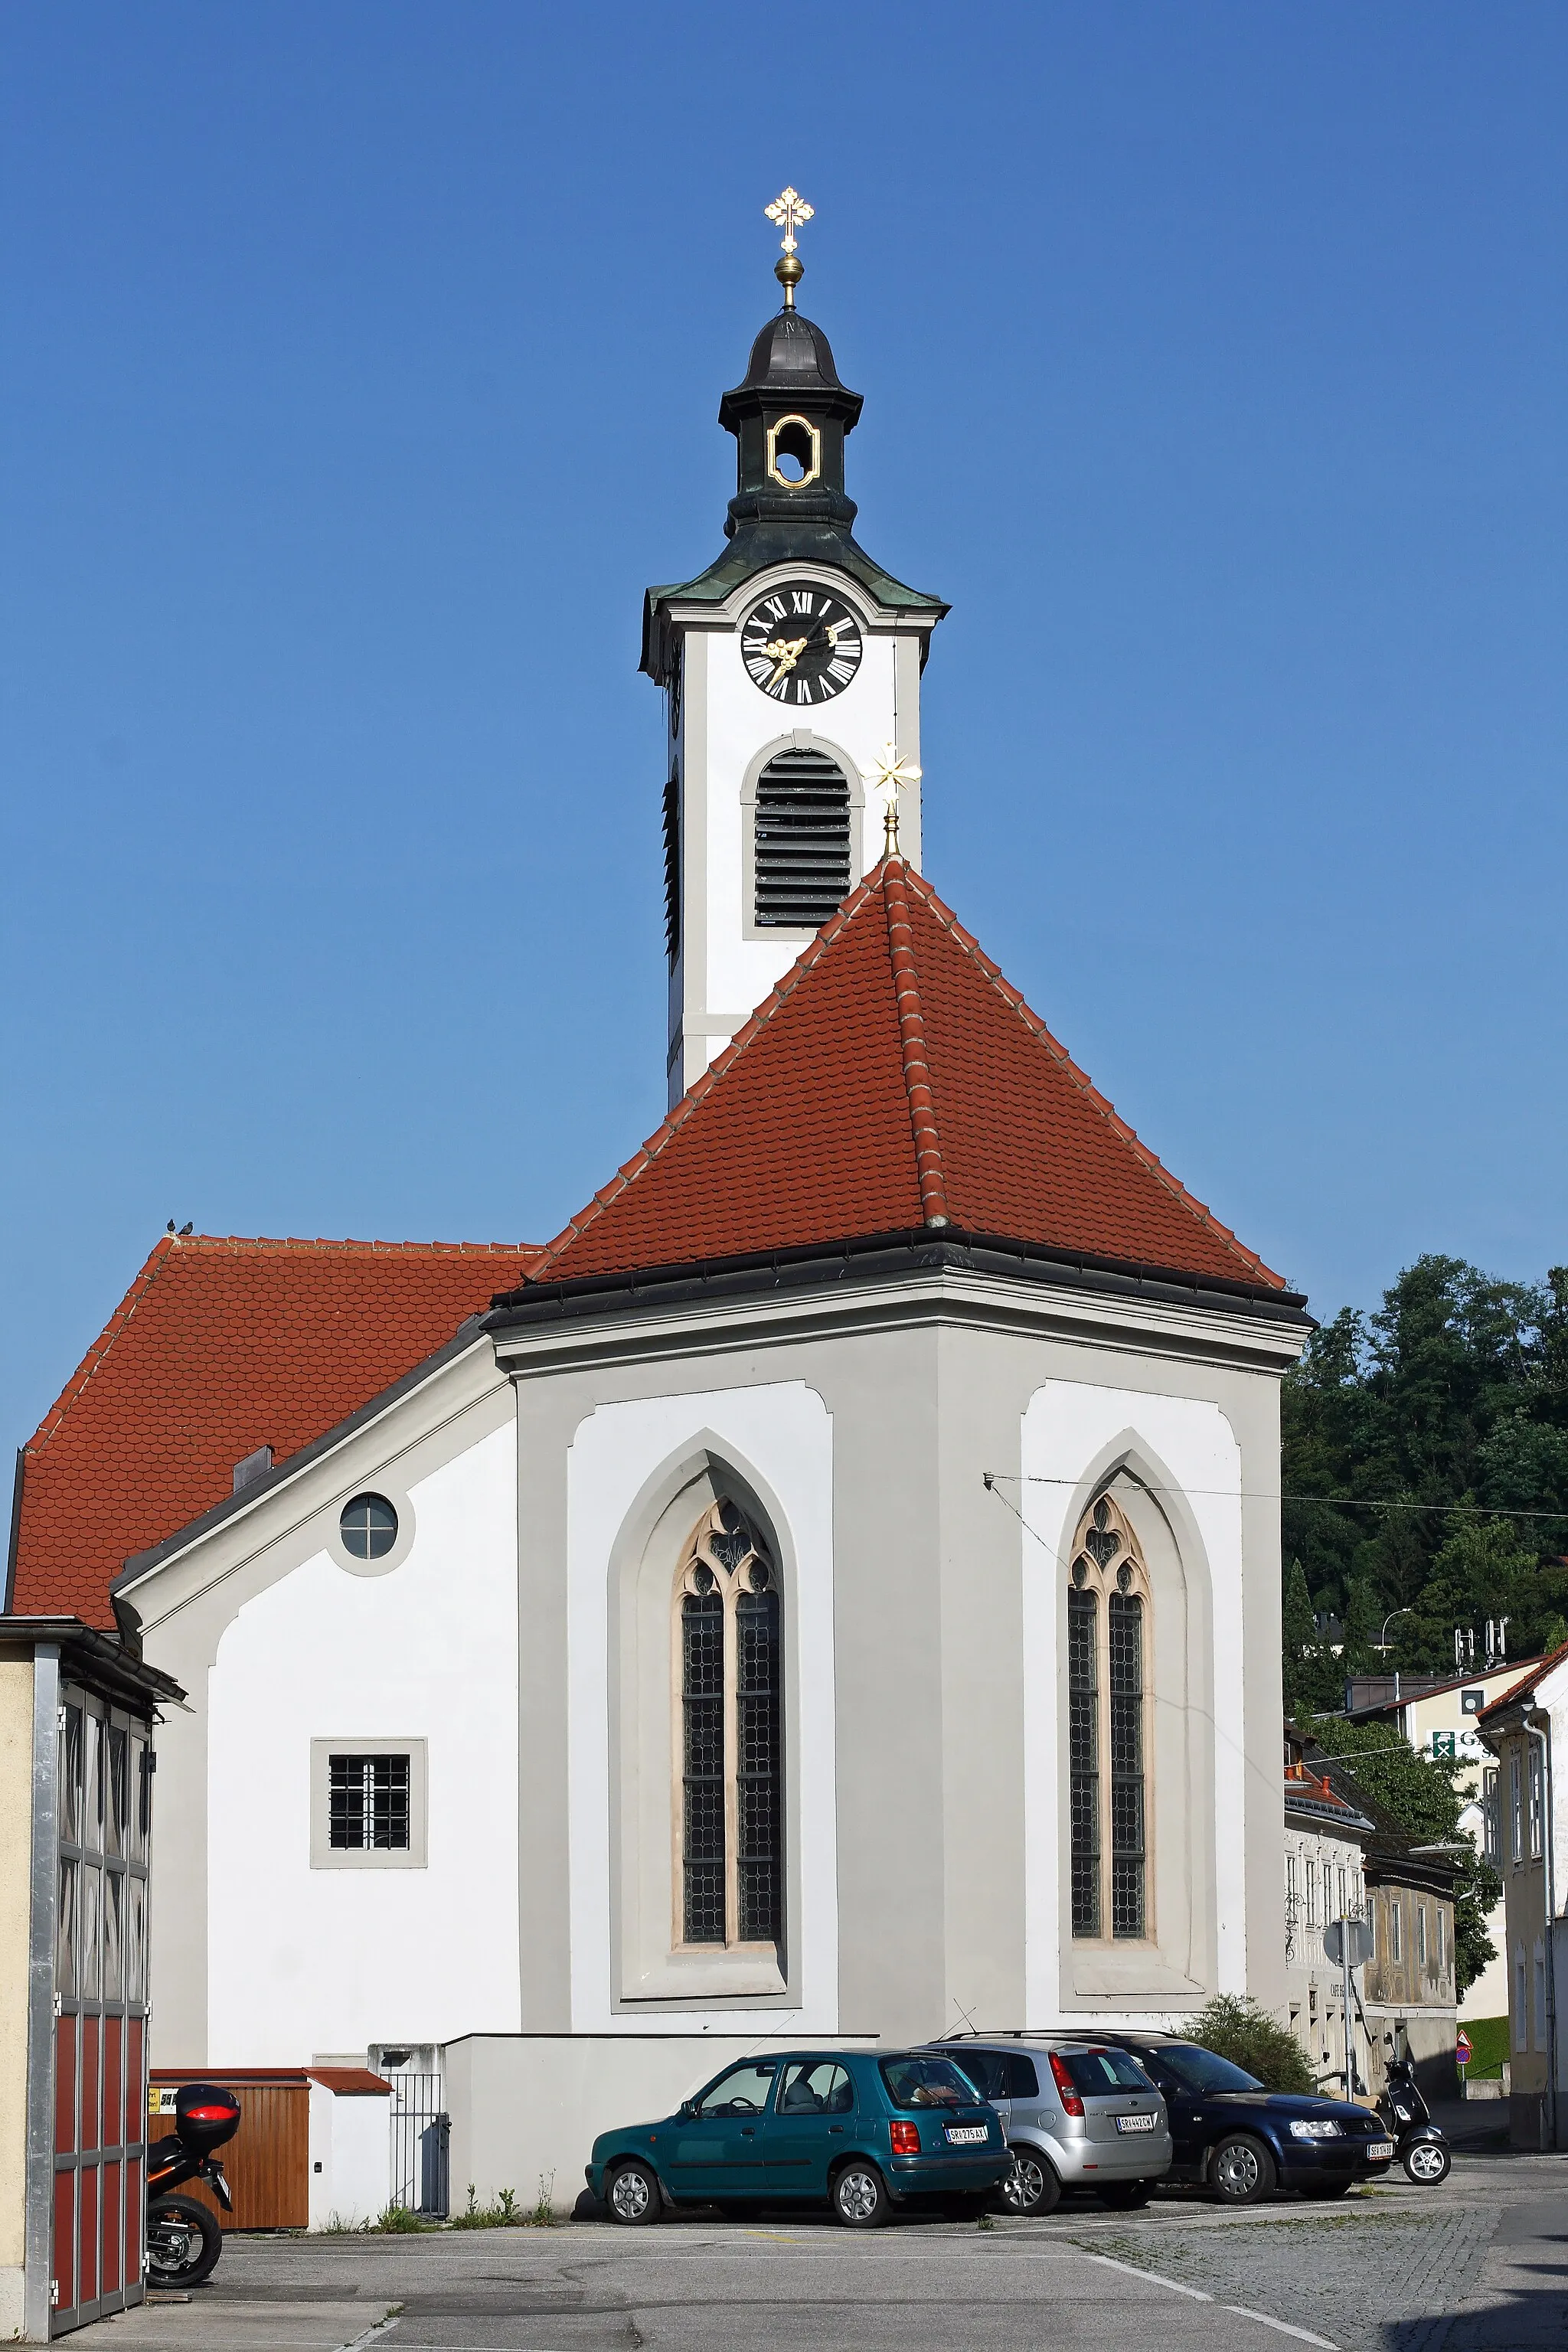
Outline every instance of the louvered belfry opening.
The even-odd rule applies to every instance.
[[[757,927],[816,930],[830,919],[847,895],[851,885],[849,791],[846,777],[830,759],[816,751],[795,750],[780,753],[768,762],[758,779],[755,808],[754,917]]]

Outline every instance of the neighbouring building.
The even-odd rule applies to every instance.
[[[1357,2050],[1353,2005],[1348,2042],[1342,1969],[1327,1958],[1323,1934],[1332,1921],[1359,1920],[1365,1916],[1364,1847],[1376,1830],[1371,1818],[1304,1760],[1312,1745],[1286,1725],[1284,1786],[1285,1949],[1289,2023],[1322,2085],[1352,2095],[1355,2082],[1368,2082],[1365,2045]]]
[[[1165,2023],[1230,1990],[1284,2013],[1279,1387],[1310,1329],[1302,1298],[1178,1182],[1100,1096],[920,871],[919,696],[941,601],[893,581],[854,540],[844,445],[861,416],[823,333],[791,307],[795,269],[720,416],[738,445],[725,554],[700,578],[648,593],[643,665],[662,695],[670,1116],[548,1246],[470,1249],[165,1236],[23,1459],[14,1605],[67,1595],[96,1622],[133,1611],[149,1654],[191,1695],[163,1732],[155,2057],[164,2068],[361,2066],[395,2043],[439,2070],[455,2180],[571,2198],[595,2129],[673,2102],[760,2041],[927,2036],[956,2024]]]
[[[1532,2149],[1568,2145],[1568,2085],[1563,2063],[1561,2019],[1568,1993],[1568,1940],[1561,1932],[1568,1878],[1568,1842],[1555,1801],[1554,1758],[1559,1740],[1568,1748],[1568,1644],[1542,1660],[1479,1717],[1479,1732],[1499,1762],[1490,1820],[1492,1851],[1504,1884],[1503,1944],[1508,1980],[1510,2136],[1515,2146]]]
[[[0,2340],[37,2342],[142,2301],[143,2200],[148,2094],[149,1938],[153,1736],[159,1707],[181,1702],[180,1685],[143,1658],[132,1627],[108,1608],[102,1631],[63,1613],[0,1614]]]
[[[1510,1664],[1500,1661],[1462,1676],[1449,1677],[1393,1674],[1354,1677],[1347,1685],[1347,1716],[1354,1722],[1387,1722],[1425,1758],[1457,1760],[1463,1768],[1454,1784],[1463,1799],[1458,1829],[1495,1863],[1488,1825],[1495,1817],[1496,1761],[1477,1728],[1480,1713],[1522,1682],[1542,1662],[1525,1658]],[[1502,2017],[1508,2012],[1508,1964],[1502,1948],[1503,1924],[1500,1907],[1487,1921],[1497,1954],[1468,1988],[1458,2005],[1459,2022]]]

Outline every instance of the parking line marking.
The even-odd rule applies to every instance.
[[[1152,2270],[1118,2261],[1114,2259],[1085,2252],[1082,2258],[1112,2268],[1136,2277],[1152,2280],[1191,2298],[1212,2303],[1215,2297]]]
[[[1325,2352],[1339,2352],[1331,2341],[1303,2328],[1245,2306],[1225,2305],[1226,2309],[1256,2321],[1277,2331],[1323,2348]]]

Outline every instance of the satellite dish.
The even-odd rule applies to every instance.
[[[1323,1946],[1327,1959],[1336,1967],[1342,1965],[1345,1959],[1344,1938],[1349,1937],[1349,1962],[1352,1967],[1363,1965],[1373,1957],[1373,1932],[1370,1923],[1364,1920],[1332,1921],[1324,1930]]]

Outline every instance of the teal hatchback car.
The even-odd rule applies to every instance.
[[[752,2057],[731,2067],[662,2120],[604,2133],[595,2142],[585,2179],[617,2223],[635,2226],[657,2221],[667,2206],[715,2204],[727,2214],[741,2215],[766,2201],[825,2200],[847,2227],[874,2227],[908,2201],[933,2199],[968,2213],[982,2210],[1011,2169],[1012,2158],[996,2115],[948,2058],[929,2053],[802,2052]]]

